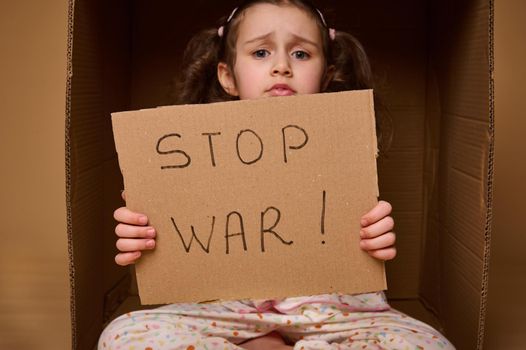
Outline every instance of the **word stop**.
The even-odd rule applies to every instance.
[[[254,130],[248,129],[244,129],[238,133],[235,141],[237,157],[243,164],[250,165],[256,163],[264,156],[264,143],[262,138]],[[182,139],[181,135],[177,133],[165,134],[157,140],[156,151],[159,155],[177,155],[178,162],[174,164],[169,164],[161,166],[162,170],[168,169],[185,168],[191,165],[192,159],[188,152],[180,149],[172,149],[174,139]],[[287,150],[298,150],[304,147],[308,142],[309,138],[307,132],[301,127],[297,125],[287,125],[281,129],[281,144],[283,152],[283,162],[288,163]],[[214,150],[214,139],[221,136],[221,132],[206,132],[201,134],[203,137],[203,141],[208,143],[210,161],[212,166],[216,167],[216,160]]]

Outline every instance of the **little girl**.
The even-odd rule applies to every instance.
[[[452,345],[438,332],[431,327],[389,307],[382,292],[356,295],[331,294],[288,298],[281,300],[242,300],[223,302],[177,304],[167,305],[153,310],[132,312],[117,318],[106,327],[99,340],[99,349],[325,349],[453,349]],[[220,28],[202,32],[194,37],[187,47],[183,62],[182,76],[177,93],[178,103],[206,103],[211,102],[370,88],[372,84],[370,68],[362,47],[351,35],[328,28],[322,13],[309,2],[301,0],[247,0],[235,9]],[[120,222],[115,229],[118,236],[117,246],[120,252],[115,259],[120,266],[136,262],[142,250],[155,248],[155,228],[148,226],[148,217],[123,207],[114,212],[115,219]],[[396,254],[390,203],[381,201],[361,219],[360,246],[373,257],[382,260],[391,260]]]

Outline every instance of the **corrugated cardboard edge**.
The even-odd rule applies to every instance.
[[[488,134],[489,138],[488,159],[488,165],[486,203],[486,217],[484,237],[483,274],[482,279],[478,334],[477,345],[477,349],[483,349],[487,303],[490,254],[491,232],[492,222],[493,189],[494,167],[494,112],[495,114],[494,106],[495,90],[494,81],[494,0],[489,0],[488,37],[489,91],[489,127]]]
[[[67,55],[67,70],[66,93],[65,120],[65,161],[66,183],[66,197],[67,219],[67,234],[69,262],[70,294],[71,341],[72,349],[77,349],[76,324],[75,284],[75,272],[73,248],[72,210],[71,204],[72,202],[72,190],[71,171],[72,167],[71,160],[71,138],[70,134],[71,124],[71,98],[73,71],[72,67],[73,47],[74,13],[75,0],[68,0],[68,32]]]
[[[373,147],[375,151],[374,152],[375,173],[376,195],[377,199],[379,196],[378,173],[378,166],[376,162],[379,156],[378,141],[376,131],[376,116],[374,102],[374,90],[367,90],[369,93],[369,103],[370,113],[374,116],[371,120],[372,124],[371,130],[371,135]]]

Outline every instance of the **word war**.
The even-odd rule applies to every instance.
[[[284,234],[277,231],[277,227],[281,219],[282,215],[280,210],[274,206],[270,206],[260,213],[259,230],[261,252],[265,253],[265,241],[266,237],[273,237],[279,241],[284,245],[290,246],[295,242],[284,238]],[[179,238],[186,253],[190,252],[195,241],[204,253],[209,254],[212,238],[216,230],[216,216],[212,216],[210,222],[210,230],[206,238],[204,233],[199,234],[195,229],[194,225],[190,225],[190,229],[191,235],[182,231],[174,217],[170,217],[172,226]],[[226,220],[224,235],[226,254],[230,254],[231,244],[230,240],[235,237],[240,237],[244,252],[248,250],[246,238],[246,234],[244,222],[242,214],[237,211],[231,211],[226,216]],[[326,204],[326,191],[322,191],[322,200],[320,224],[320,230],[322,235],[326,235],[325,228]],[[232,224],[235,220],[238,224],[238,230],[234,232]],[[320,242],[325,245],[325,239]]]

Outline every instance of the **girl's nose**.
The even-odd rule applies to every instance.
[[[289,77],[293,76],[292,75],[292,70],[288,61],[287,57],[278,57],[272,69],[272,75],[281,75]]]

